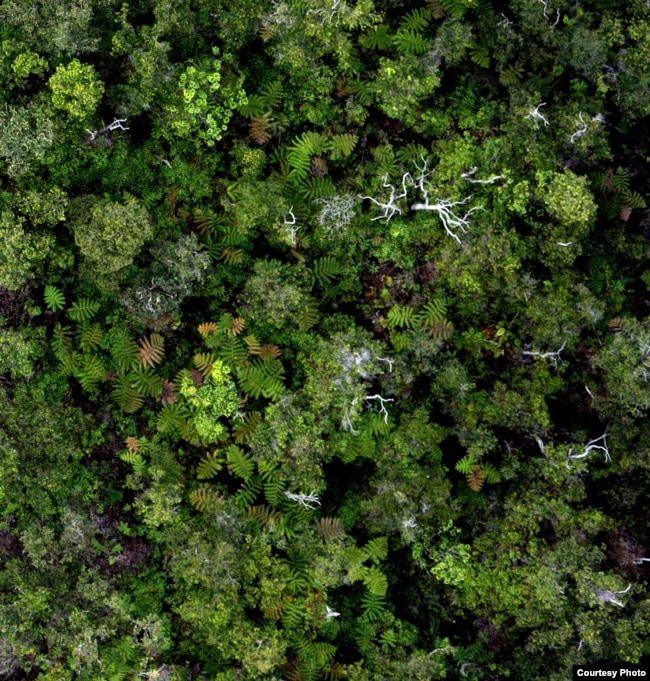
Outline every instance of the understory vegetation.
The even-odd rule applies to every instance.
[[[646,662],[650,655],[650,523],[650,207],[650,11],[645,0],[155,0],[0,0],[0,679],[46,681],[428,681],[436,679],[568,679],[573,664]]]

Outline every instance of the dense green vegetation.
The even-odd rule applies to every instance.
[[[0,678],[40,680],[295,681],[568,678],[572,663],[641,661],[650,655],[650,528],[647,517],[650,482],[650,214],[645,198],[650,188],[650,15],[646,1],[614,0],[207,0],[0,0]]]

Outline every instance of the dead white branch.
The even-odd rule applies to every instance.
[[[385,403],[390,402],[394,402],[394,398],[384,398],[378,394],[374,395],[365,397],[365,400],[380,400],[380,413],[384,414],[384,419],[385,423],[388,423],[388,412],[385,406]]]
[[[333,610],[327,605],[326,606],[327,612],[325,616],[324,615],[324,619],[337,618],[341,616],[341,613],[337,612]]]
[[[630,583],[625,590],[616,591],[610,590],[606,590],[598,589],[596,592],[597,596],[601,602],[606,603],[610,603],[618,606],[622,608],[626,606],[616,597],[619,595],[625,594],[629,592],[632,586]]]
[[[389,358],[380,357],[376,357],[377,361],[383,362],[387,362],[389,365],[389,372],[392,372],[394,361]]]
[[[300,494],[296,494],[289,491],[285,491],[284,493],[290,500],[295,501],[299,503],[303,506],[310,509],[315,510],[316,506],[320,506],[320,501],[318,497],[313,492],[308,495]]]
[[[397,195],[395,186],[388,182],[388,176],[384,176],[383,186],[392,191],[387,201],[381,201],[369,196],[360,196],[361,199],[368,199],[374,203],[385,212],[383,214],[372,219],[373,221],[382,219],[386,219],[387,223],[396,214],[402,214],[401,208],[396,205],[396,201],[406,198],[408,194],[408,190],[406,185],[410,180],[411,177],[409,173],[405,173],[402,178],[402,193]]]
[[[526,118],[533,120],[536,129],[539,127],[537,121],[542,121],[545,126],[549,126],[549,121],[544,115],[539,112],[540,107],[546,106],[546,103],[541,103],[535,108],[530,110]]]
[[[611,458],[606,441],[607,433],[606,431],[603,435],[587,443],[583,451],[579,454],[572,454],[572,448],[570,448],[568,456],[567,465],[570,460],[577,460],[585,458],[593,451],[596,450],[603,452],[605,461],[607,463],[611,463]],[[602,445],[596,444],[602,441]]]
[[[526,356],[537,357],[541,359],[552,359],[557,367],[558,360],[561,360],[561,354],[566,344],[566,340],[557,351],[543,353],[535,351],[526,350],[522,350],[521,355]]]
[[[486,180],[475,179],[474,180],[472,176],[479,170],[476,166],[469,171],[465,173],[461,174],[461,178],[469,182],[477,184],[492,184],[498,180],[503,178],[499,175],[495,175]]]

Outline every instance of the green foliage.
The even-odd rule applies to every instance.
[[[64,308],[65,306],[65,297],[60,289],[55,286],[47,285],[44,291],[44,296],[45,302],[49,310],[55,312]]]
[[[68,310],[68,317],[74,321],[79,322],[88,322],[93,318],[100,308],[100,303],[91,299],[81,298],[74,302]]]
[[[49,80],[49,85],[52,92],[52,102],[55,108],[64,110],[74,119],[85,119],[93,113],[101,100],[104,90],[104,86],[98,78],[92,65],[88,64],[82,64],[78,59],[74,59],[66,65],[59,65]]]

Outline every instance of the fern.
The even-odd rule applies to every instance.
[[[284,486],[281,480],[275,477],[272,477],[265,481],[263,485],[264,496],[269,504],[273,505],[277,505],[282,501],[287,500],[284,496]]]
[[[441,0],[426,0],[426,3],[429,10],[434,18],[439,19],[443,18],[445,15],[445,10]]]
[[[314,281],[324,288],[340,273],[340,268],[339,264],[335,258],[331,256],[326,256],[315,261],[312,268],[312,275]]]
[[[110,352],[117,368],[119,372],[125,373],[135,366],[137,362],[140,348],[130,336],[127,332],[122,329],[116,329],[109,332]]]
[[[251,334],[243,338],[247,347],[249,355],[259,355],[261,350],[261,346],[259,342],[255,336]]]
[[[379,537],[371,540],[364,546],[362,550],[366,559],[371,560],[375,562],[379,562],[386,559],[388,551],[388,543],[386,537]]]
[[[46,285],[44,292],[44,298],[47,308],[53,312],[57,312],[65,307],[65,297],[60,289],[52,285]]]
[[[468,454],[458,461],[455,466],[455,470],[465,475],[469,474],[473,467],[477,463],[476,458],[472,455]]]
[[[629,188],[630,177],[629,173],[622,168],[618,167],[615,172],[612,179],[612,183],[615,191],[620,194],[624,195],[629,193],[630,189]]]
[[[501,481],[501,476],[498,470],[491,464],[486,462],[482,464],[482,468],[485,473],[485,481],[490,484],[494,484]]]
[[[446,319],[441,321],[438,321],[428,326],[427,330],[429,334],[434,340],[441,341],[446,341],[452,336],[454,328],[452,323]]]
[[[123,452],[118,456],[125,462],[131,464],[136,475],[143,475],[146,473],[147,467],[146,461],[140,453],[135,452],[131,451]]]
[[[226,451],[227,463],[229,471],[233,474],[247,481],[253,474],[255,469],[255,465],[253,461],[241,448],[236,445],[230,445]]]
[[[77,375],[78,380],[85,391],[90,392],[94,391],[99,383],[106,379],[106,370],[101,360],[97,357],[93,355],[83,355],[83,364]]]
[[[211,212],[206,211],[202,209],[195,209],[194,214],[194,220],[201,234],[205,235],[215,233],[221,221],[221,217]]]
[[[240,339],[231,337],[223,340],[223,342],[219,352],[219,358],[231,367],[240,367],[245,364],[247,352],[246,348]]]
[[[386,576],[378,569],[374,567],[370,567],[365,570],[363,576],[363,582],[370,594],[377,596],[385,596],[388,588],[388,582]]]
[[[64,327],[57,323],[55,327],[51,343],[53,351],[58,360],[61,361],[68,355],[72,345],[72,332],[71,328],[66,326]]]
[[[319,310],[313,302],[310,302],[301,315],[298,326],[301,332],[306,332],[313,328],[319,322]]]
[[[202,337],[206,338],[212,335],[217,333],[219,329],[216,323],[212,322],[204,322],[197,327],[199,332]]]
[[[416,316],[414,308],[403,306],[399,304],[395,304],[389,311],[387,316],[387,320],[389,328],[412,328],[416,322]]]
[[[249,124],[249,135],[254,142],[259,145],[264,145],[271,139],[273,135],[270,129],[272,117],[269,113],[252,117]]]
[[[330,142],[330,157],[334,160],[338,160],[346,158],[351,155],[358,140],[358,136],[351,134],[341,134],[333,137]]]
[[[296,600],[292,600],[285,603],[281,619],[282,624],[285,629],[296,629],[301,623],[305,612],[304,603]]]
[[[147,338],[144,338],[137,342],[140,344],[139,356],[140,361],[143,366],[153,368],[157,364],[161,362],[164,357],[164,340],[160,334],[154,333]]]
[[[407,29],[400,29],[395,35],[393,39],[394,46],[400,54],[409,55],[417,55],[425,53],[429,49],[430,45],[429,41],[420,33]]]
[[[157,428],[162,433],[171,433],[175,432],[179,433],[183,431],[187,423],[187,415],[186,408],[176,403],[172,403],[164,406],[157,417]]]
[[[131,381],[130,376],[119,376],[117,380],[116,384],[113,390],[114,395],[120,408],[127,413],[133,413],[139,410],[142,406],[144,402],[144,396],[140,394]]]
[[[416,32],[423,32],[429,24],[430,20],[429,12],[424,8],[416,8],[407,13],[402,19],[400,23],[400,29]]]
[[[373,104],[375,92],[375,84],[371,81],[357,79],[351,83],[350,87],[355,98],[358,103],[363,106],[370,106]]]
[[[218,259],[221,260],[227,265],[237,265],[242,263],[244,259],[244,251],[239,248],[225,247]]]
[[[338,518],[323,517],[316,522],[316,532],[321,539],[326,542],[335,541],[344,537],[345,535],[345,530],[342,521]]]
[[[235,440],[238,444],[242,444],[252,437],[262,420],[262,414],[258,411],[254,411],[246,414],[243,420],[235,425],[233,429]]]
[[[84,325],[81,330],[79,338],[79,346],[83,351],[87,351],[93,348],[101,345],[103,338],[103,332],[101,326],[96,323],[91,325]]]
[[[370,620],[379,619],[385,611],[386,607],[385,597],[368,592],[365,592],[362,598],[361,604],[364,611],[364,615]]]
[[[277,378],[271,376],[258,366],[238,369],[238,378],[241,389],[256,399],[263,397],[276,401],[281,397],[284,392],[284,387],[282,382]]]
[[[190,503],[198,510],[202,512],[215,509],[222,498],[220,494],[210,486],[203,485],[197,489],[190,492],[189,497]]]
[[[389,50],[392,46],[392,40],[390,34],[390,28],[384,24],[380,24],[367,31],[360,36],[358,40],[359,44],[365,49],[374,51],[381,50]]]
[[[522,78],[524,74],[524,67],[520,64],[515,64],[506,67],[503,69],[499,78],[499,82],[506,87],[511,87],[519,82]]]
[[[471,60],[475,63],[482,68],[489,68],[490,64],[490,52],[487,47],[481,46],[471,51]]]
[[[486,469],[479,464],[472,466],[466,477],[469,486],[473,491],[478,492],[482,488],[487,476]]]
[[[152,369],[140,367],[137,371],[132,372],[130,375],[133,386],[145,397],[159,397],[163,391],[163,379],[155,373]]]
[[[125,444],[128,451],[133,452],[140,452],[141,444],[139,440],[133,436],[128,436],[125,440]]]
[[[193,360],[194,365],[205,379],[210,375],[214,362],[214,356],[210,353],[198,353],[194,355]]]
[[[235,502],[240,506],[246,508],[254,503],[262,489],[262,484],[261,479],[257,476],[252,476],[247,482],[246,480],[235,496]]]
[[[89,299],[81,298],[72,304],[71,308],[68,309],[68,316],[73,320],[77,322],[88,322],[96,314],[100,307],[100,303]]]
[[[280,513],[276,510],[267,505],[259,505],[255,506],[249,505],[248,509],[248,513],[260,527],[267,528],[277,523],[280,517]],[[265,612],[265,617],[267,616]]]
[[[346,670],[344,665],[338,661],[334,661],[329,667],[322,672],[322,675],[325,681],[338,681],[343,678],[346,674]]]
[[[301,198],[308,202],[324,198],[333,194],[337,190],[330,177],[310,177],[303,181],[300,187],[298,188],[298,192]],[[305,238],[303,235],[301,243],[305,244]]]
[[[221,470],[222,466],[219,453],[217,451],[206,454],[197,465],[197,478],[200,480],[204,480],[213,477]]]
[[[281,356],[282,352],[278,346],[271,344],[267,344],[260,348],[259,353],[260,358],[264,360],[277,359]]]

